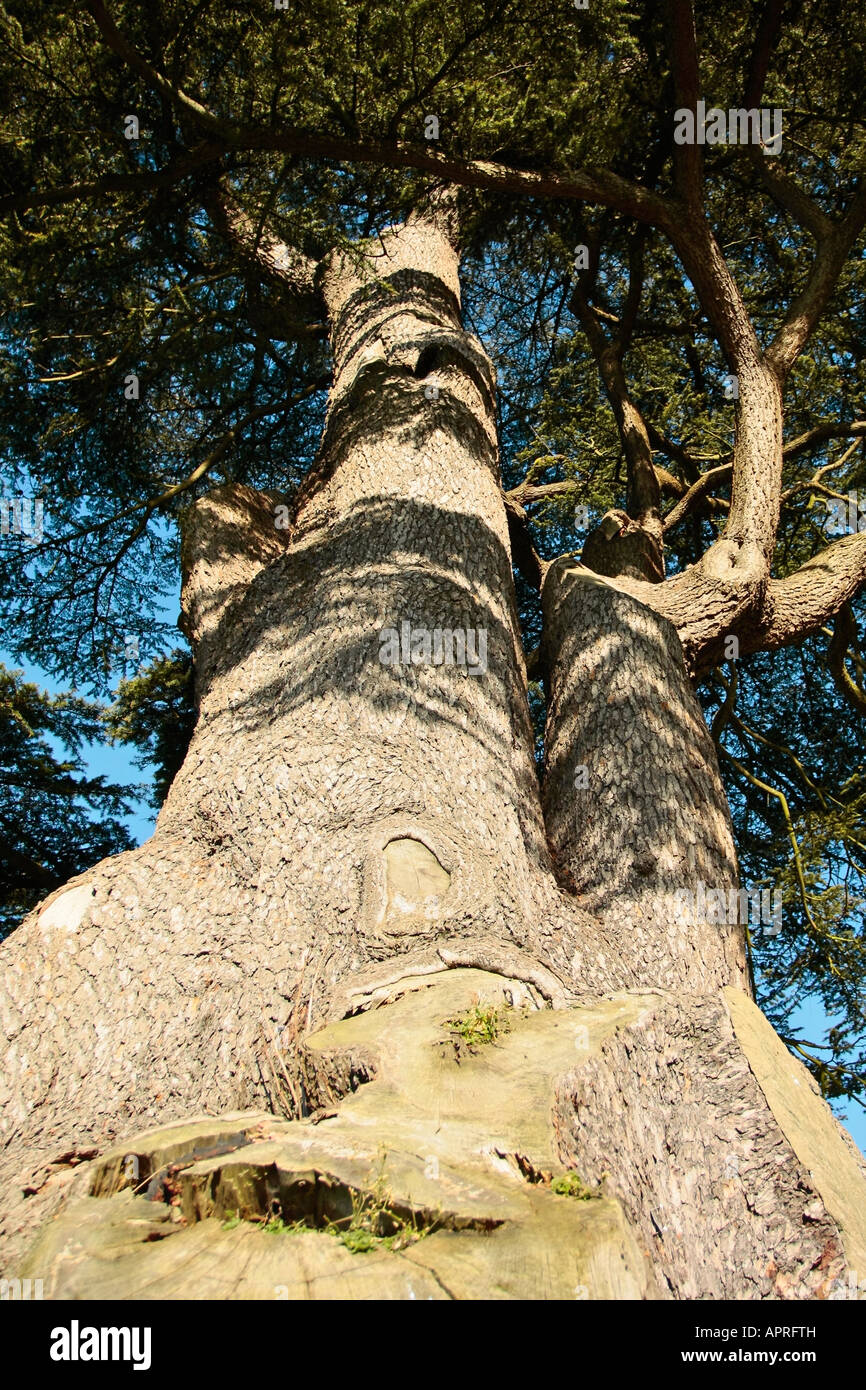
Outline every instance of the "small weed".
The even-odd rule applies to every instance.
[[[391,1209],[388,1196],[381,1177],[370,1193],[352,1193],[352,1216],[330,1224],[326,1229],[328,1233],[336,1236],[351,1253],[366,1253],[379,1247],[394,1251],[400,1250],[420,1239],[428,1232],[414,1215],[404,1218]]]
[[[341,1232],[335,1232],[343,1245],[353,1254],[365,1253],[375,1248],[380,1243],[374,1234],[366,1229],[353,1227]]]
[[[475,1052],[479,1047],[494,1043],[501,1035],[510,1031],[511,1023],[509,1016],[510,1005],[499,1006],[475,1004],[463,1015],[447,1020],[445,1025],[449,1030],[459,1058],[461,1043],[471,1052]]]
[[[601,1190],[586,1187],[576,1172],[572,1171],[554,1178],[550,1183],[550,1189],[554,1194],[583,1201],[602,1196]]]
[[[274,1216],[262,1225],[261,1229],[270,1234],[297,1234],[311,1228],[302,1220],[298,1220],[288,1223],[278,1216]]]
[[[260,1229],[269,1234],[296,1234],[306,1231],[315,1231],[337,1238],[353,1254],[362,1254],[380,1248],[398,1251],[419,1240],[437,1226],[436,1221],[425,1226],[420,1217],[414,1214],[404,1217],[392,1209],[389,1195],[380,1175],[370,1192],[351,1192],[352,1214],[318,1227],[302,1219],[288,1222],[275,1209],[267,1219],[250,1218]],[[243,1218],[236,1211],[229,1213],[221,1229],[230,1230],[241,1224]]]
[[[247,1219],[249,1224],[257,1226],[260,1230],[269,1234],[295,1234],[303,1230],[310,1229],[305,1222],[301,1220],[289,1223],[285,1222],[279,1215],[273,1215],[266,1220],[254,1217]],[[245,1223],[237,1210],[230,1213],[222,1223],[222,1230],[229,1231]]]

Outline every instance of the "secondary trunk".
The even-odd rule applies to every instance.
[[[316,1173],[356,1189],[371,1125],[381,1139],[393,1189],[410,1212],[434,1209],[406,1176],[422,1132],[471,1193],[493,1182],[483,1211],[456,1203],[451,1220],[481,1231],[529,1222],[514,1268],[569,1237],[548,1207],[511,1201],[520,1184],[557,1166],[609,1184],[611,1219],[630,1271],[621,1296],[815,1294],[854,1260],[844,1195],[820,1179],[786,1117],[799,1066],[782,1099],[758,1076],[741,925],[680,911],[697,884],[726,895],[737,883],[730,827],[714,757],[672,628],[615,587],[556,566],[545,584],[545,641],[551,688],[544,812],[536,776],[494,425],[494,371],[480,344],[461,328],[456,254],[447,212],[413,218],[372,246],[333,256],[322,278],[331,327],[335,377],[320,456],[286,531],[283,499],[231,485],[196,503],[185,527],[183,608],[195,655],[199,718],[190,750],[147,845],[97,866],[41,905],[4,946],[0,1018],[7,1040],[2,1099],[5,1262],[10,1271],[35,1223],[62,1197],[71,1163],[103,1163],[89,1190],[112,1191],[123,1171],[94,1156],[147,1124],[256,1106],[291,1119],[279,1142],[287,1173],[304,1115],[335,1106],[346,1129],[302,1130],[304,1159]],[[515,1011],[509,1063],[487,1085],[501,1097],[490,1114],[423,1050],[454,1010],[488,998]],[[821,1101],[812,1095],[813,1121],[853,1183],[861,1182],[855,1157]],[[577,1283],[593,1297],[612,1292],[589,1251]],[[220,1213],[190,1192],[189,1220]],[[135,1147],[136,1162],[157,1162],[154,1144]],[[350,1123],[369,1106],[367,1140]],[[407,1070],[407,1048],[428,1059]],[[386,1023],[369,1032],[370,1005]],[[503,1137],[481,1142],[485,1124]]]

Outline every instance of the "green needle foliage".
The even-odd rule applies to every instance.
[[[173,779],[183,762],[195,723],[192,664],[188,653],[176,649],[166,656],[158,658],[132,678],[121,681],[115,700],[105,713],[105,721],[112,741],[136,746],[140,750],[135,762],[142,767],[153,766],[155,770],[150,803],[157,809],[161,806]]]
[[[44,896],[98,860],[131,847],[133,842],[121,819],[129,809],[130,789],[87,775],[86,743],[103,737],[100,706],[70,695],[52,697],[0,664],[0,939]]]

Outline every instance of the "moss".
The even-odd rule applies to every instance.
[[[550,1183],[550,1191],[556,1195],[583,1201],[601,1197],[602,1193],[600,1189],[593,1189],[585,1186],[577,1172],[571,1171],[552,1179]]]
[[[479,1047],[494,1043],[502,1035],[510,1031],[511,1023],[509,1016],[510,1008],[506,1005],[497,1006],[476,1004],[463,1015],[447,1020],[445,1025],[449,1030],[455,1043],[464,1043],[470,1051],[474,1051]]]

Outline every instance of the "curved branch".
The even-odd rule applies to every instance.
[[[726,726],[734,714],[738,685],[736,663],[730,663],[730,679],[726,687],[725,697],[714,718],[710,730],[711,736],[718,749],[720,736]]]
[[[325,306],[317,282],[318,263],[284,242],[260,223],[256,223],[221,185],[206,197],[206,205],[215,228],[252,272],[252,278],[271,287],[273,294],[262,295],[258,282],[248,286],[248,317],[254,327],[277,339],[318,336],[324,333]]]
[[[708,494],[714,486],[730,481],[733,470],[733,463],[720,465],[704,474],[694,483],[670,511],[665,519],[663,528],[665,533],[677,526],[700,505],[708,498]],[[719,499],[712,499],[718,506],[722,505]]]
[[[854,198],[844,218],[820,244],[806,287],[789,307],[783,323],[766,352],[766,360],[782,381],[796,360],[815,328],[835,288],[848,255],[866,223],[866,183]]]
[[[814,426],[784,446],[783,455],[786,461],[816,446],[834,439],[859,437],[866,434],[866,419],[847,422],[825,422]]]
[[[652,423],[647,421],[647,429],[653,451],[663,453],[669,458],[681,463],[691,483],[699,481],[701,476],[701,464],[709,462],[715,464],[730,461],[731,455],[713,455],[702,456],[691,454],[687,449],[659,431]]]
[[[315,134],[295,129],[270,129],[239,125],[218,116],[170,82],[164,75],[146,61],[122,35],[100,0],[84,0],[108,47],[209,137],[223,142],[225,149],[269,151],[350,163],[359,163],[416,169],[459,186],[530,195],[598,202],[670,232],[675,222],[675,209],[667,199],[645,187],[604,169],[588,168],[563,173],[522,170],[487,160],[462,160],[397,140],[384,141]]]
[[[862,715],[866,715],[866,692],[851,676],[845,663],[849,647],[856,646],[858,638],[856,622],[850,604],[845,603],[836,616],[833,635],[828,648],[828,665],[837,689],[853,710]]]
[[[220,186],[208,199],[208,210],[216,227],[238,252],[242,259],[253,265],[264,279],[300,302],[307,301],[310,314],[323,311],[316,285],[317,262],[282,241],[266,228],[257,225],[244,209]]]
[[[769,582],[763,614],[753,638],[747,637],[740,647],[743,653],[760,650],[771,650],[796,643],[816,631],[847,602],[854,597],[866,580],[866,533],[856,533],[837,540],[786,578]]]

